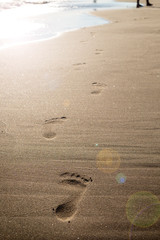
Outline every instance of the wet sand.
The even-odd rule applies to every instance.
[[[160,219],[154,220],[159,210],[158,203],[155,208],[149,207],[155,204],[154,197],[160,199],[160,110],[160,43],[159,39],[160,33],[160,3],[156,0],[153,8],[132,9],[96,12],[96,15],[109,19],[111,24],[90,28],[86,28],[73,32],[67,33],[60,37],[52,40],[23,45],[1,50],[0,55],[0,107],[1,111],[0,120],[0,174],[1,178],[0,191],[1,196],[0,213],[0,240],[73,240],[77,239],[88,240],[142,240],[159,240]],[[142,199],[130,205],[131,213],[126,212],[127,201],[133,194],[146,191],[152,194],[147,203]],[[144,228],[135,225],[140,218],[139,224],[143,225],[143,217],[151,222],[151,226]],[[133,216],[136,220],[133,225],[129,220],[130,216],[136,205],[137,213]],[[151,211],[143,211],[139,218],[139,214],[143,206]],[[123,177],[119,179],[119,172]]]

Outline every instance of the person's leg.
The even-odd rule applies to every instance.
[[[146,0],[146,5],[148,6],[152,6],[152,4],[148,1],[150,0]]]
[[[141,1],[139,0],[137,0],[137,8],[142,7],[142,6],[139,2]],[[148,1],[150,0],[146,0]]]

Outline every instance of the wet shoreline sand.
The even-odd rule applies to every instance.
[[[158,240],[160,220],[156,221],[152,226],[144,228],[132,225],[127,218],[126,206],[129,198],[138,192],[150,192],[160,199],[159,175],[160,115],[159,109],[160,103],[159,97],[160,79],[159,4],[156,0],[153,8],[132,9],[96,12],[99,16],[112,20],[112,24],[83,29],[65,34],[58,38],[51,40],[18,46],[1,50],[0,59],[0,74],[1,78],[0,99],[1,116],[0,123],[0,169],[1,183],[0,187],[1,199],[0,213],[1,217],[0,230],[0,239],[7,240],[45,240],[70,240],[74,239],[91,240],[153,239]],[[154,204],[152,196],[148,204]],[[122,174],[123,178],[118,180],[118,174]],[[158,211],[158,208],[152,210]],[[136,206],[141,210],[140,206]]]

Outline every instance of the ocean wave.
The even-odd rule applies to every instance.
[[[23,2],[24,1],[18,0],[13,0],[15,1],[11,0],[5,0],[7,1],[0,0],[0,10],[10,9],[13,8],[17,7],[22,6]]]
[[[54,0],[55,1],[51,0],[0,0],[0,11],[14,8],[19,7],[26,4],[46,4],[56,1]]]
[[[31,0],[27,0],[29,1],[24,1],[24,3],[29,4],[47,4],[51,2],[52,1],[47,1],[43,0],[41,1]]]
[[[50,8],[67,9],[78,9],[87,8],[91,8],[95,6],[95,2],[97,0],[0,0],[0,11],[10,9],[27,5],[47,5],[47,3]],[[100,7],[98,8],[104,7],[103,4],[98,4],[100,3],[96,4],[96,7]],[[104,2],[105,3],[107,2],[105,1],[107,0],[102,0],[102,3]]]

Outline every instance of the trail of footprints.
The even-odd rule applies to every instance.
[[[87,186],[93,181],[91,177],[88,178],[79,174],[75,173],[65,172],[61,174],[60,175],[60,180],[59,184],[63,187],[67,188],[70,194],[69,198],[67,198],[64,202],[59,204],[57,207],[52,209],[57,219],[63,222],[69,221],[67,222],[69,222],[73,219],[77,212],[78,208],[78,206],[85,193],[87,189]],[[61,117],[53,118],[45,120],[42,126],[43,126],[43,132],[42,134],[45,139],[50,140],[54,139],[56,137],[55,126],[55,125],[62,124],[68,119],[64,116]],[[100,93],[106,86],[105,84],[97,82],[93,82],[92,85],[93,90],[92,90],[91,94],[95,94],[96,95]],[[2,123],[0,127],[0,134],[4,139],[4,134],[6,133],[5,129],[5,125]],[[85,63],[76,63],[78,64],[74,64],[74,66],[79,66],[87,64]],[[96,49],[96,54],[100,54],[102,50],[100,50]]]
[[[68,119],[64,116],[63,117],[57,118],[53,118],[46,120],[45,121],[43,125],[43,134],[42,134],[45,139],[50,140],[54,139],[56,137],[55,128],[55,124],[61,124]],[[103,90],[104,89],[106,88],[106,84],[98,82],[93,82],[92,85],[92,89],[91,93],[92,95],[96,95],[100,94]]]
[[[73,219],[77,212],[78,208],[78,206],[85,193],[87,189],[87,186],[93,181],[91,177],[88,178],[79,174],[75,173],[65,172],[61,174],[60,175],[60,180],[59,184],[66,189],[67,188],[70,194],[70,196],[63,202],[59,204],[59,205],[52,209],[54,214],[59,221],[65,222],[69,222]],[[43,137],[48,140],[52,140],[56,137],[55,126],[57,124],[63,124],[66,120],[67,118],[63,116],[64,117],[57,118],[53,118],[46,120],[45,121],[43,125]],[[91,94],[96,95],[100,94],[102,91],[106,86],[106,84],[98,82],[93,82],[92,85],[92,89]],[[87,64],[85,63],[75,63],[77,64],[72,65],[76,67],[81,66]],[[102,50],[96,49],[96,53],[94,54],[99,54],[103,51]]]
[[[62,124],[68,119],[64,116],[63,116],[59,118],[53,118],[45,120],[44,124],[43,125],[43,134],[42,134],[45,139],[50,140],[54,139],[56,136],[57,135],[55,131],[55,124]],[[92,89],[91,93],[92,95],[96,95],[100,94],[103,90],[104,89],[106,88],[106,84],[98,82],[93,82],[92,85]]]
[[[67,221],[69,222],[73,219],[77,212],[79,203],[87,189],[87,185],[91,183],[93,181],[91,177],[89,178],[87,178],[76,173],[73,173],[65,172],[60,175],[60,182],[58,183],[62,184],[63,187],[68,188],[68,190],[70,193],[70,197],[64,201],[65,202],[59,204],[56,208],[53,208],[53,211],[56,216],[58,220],[65,222]]]

